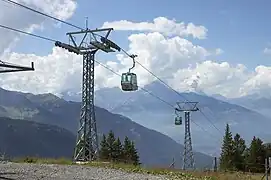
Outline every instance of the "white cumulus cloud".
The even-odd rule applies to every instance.
[[[49,92],[57,94],[63,90],[68,90],[78,91],[81,87],[81,81],[82,61],[81,57],[76,55],[72,53],[68,53],[63,49],[54,46],[52,53],[46,56],[39,56],[32,54],[24,54],[12,53],[5,56],[6,61],[12,63],[28,66],[31,61],[35,62],[35,71],[25,72],[18,72],[3,74],[1,74],[0,79],[0,85],[1,87],[13,90],[18,90],[26,92],[39,93],[45,93]]]
[[[250,74],[249,73],[244,65],[240,64],[236,66],[231,66],[228,62],[219,63],[212,61],[206,61],[201,63],[197,63],[195,67],[186,69],[181,69],[174,74],[174,78],[171,81],[172,86],[180,91],[184,91],[192,87],[188,82],[194,81],[196,75],[197,77],[197,91],[203,91],[208,94],[221,94],[225,96],[230,97],[236,95],[240,95],[243,93],[239,90],[243,85],[243,84],[248,78]]]
[[[201,39],[205,39],[207,37],[207,33],[208,29],[203,26],[199,26],[195,25],[192,23],[188,23],[187,25],[183,22],[178,22],[175,20],[170,20],[164,17],[158,17],[154,19],[152,23],[150,22],[140,22],[138,23],[130,21],[124,20],[109,22],[105,22],[103,25],[104,28],[109,27],[111,27],[115,29],[115,30],[144,31],[159,32],[168,36],[192,36],[195,38]]]
[[[244,84],[244,87],[241,89],[243,90],[245,95],[248,94],[261,93],[261,95],[266,96],[271,96],[270,87],[271,89],[271,80],[270,82],[271,74],[271,67],[261,65],[256,67],[254,72],[252,73],[248,79]]]
[[[74,63],[68,64],[68,63],[73,61],[72,55],[65,52],[61,53],[62,51],[54,47],[52,54],[44,57],[40,57],[32,54],[20,54],[12,52],[9,52],[11,46],[15,46],[17,41],[19,40],[22,34],[20,34],[0,27],[1,42],[0,40],[0,50],[1,60],[26,66],[30,65],[31,60],[35,62],[36,70],[35,72],[14,73],[6,74],[1,74],[0,81],[0,85],[8,89],[20,90],[37,93],[38,92],[55,92],[60,91],[59,88],[73,86],[74,82],[64,79],[68,76],[64,74],[73,74],[70,80],[75,77],[74,72],[77,67],[71,68]],[[55,22],[45,17],[21,7],[5,1],[0,1],[0,25],[2,25],[21,30],[31,32],[38,29],[42,29],[44,24],[54,23]],[[74,14],[76,7],[76,2],[72,0],[46,0],[42,1],[36,0],[18,0],[17,2],[55,17],[65,20],[69,18]]]

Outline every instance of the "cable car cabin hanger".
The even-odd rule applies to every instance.
[[[122,73],[121,80],[121,86],[123,91],[134,91],[138,90],[137,79],[137,75],[134,73],[130,72],[135,66],[135,60],[134,58],[138,56],[136,55],[130,55],[130,56],[133,60],[133,65],[129,70],[127,73]]]

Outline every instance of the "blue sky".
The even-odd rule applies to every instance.
[[[221,48],[226,52],[218,57],[213,58],[218,61],[226,61],[232,64],[243,63],[250,69],[260,64],[270,66],[270,57],[263,54],[263,49],[268,46],[270,41],[271,23],[266,19],[271,15],[270,10],[271,1],[265,0],[259,1],[235,0],[208,0],[204,1],[200,0],[172,0],[168,1],[146,0],[128,0],[102,1],[78,0],[78,7],[74,15],[69,21],[77,25],[84,27],[85,16],[89,16],[89,27],[92,28],[100,27],[106,21],[123,20],[127,20],[139,22],[145,21],[152,22],[153,19],[159,16],[163,16],[171,19],[175,19],[180,22],[183,21],[187,23],[191,22],[197,25],[204,25],[208,30],[207,39],[201,40],[189,39],[194,43],[210,49]],[[33,53],[41,55],[46,55],[51,51],[52,43],[46,41],[41,43],[40,40],[30,37],[26,37],[19,45],[15,51],[26,53]],[[66,32],[77,30],[63,24],[61,28],[51,27],[42,32],[38,31],[35,33],[61,40],[67,42]],[[128,39],[129,32],[120,31],[118,32],[114,31],[111,37],[121,45],[127,49]]]

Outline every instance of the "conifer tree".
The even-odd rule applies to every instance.
[[[130,141],[128,137],[126,136],[124,140],[123,145],[122,144],[119,137],[116,139],[114,134],[113,131],[110,131],[107,136],[107,138],[104,134],[100,144],[101,145],[100,152],[100,158],[103,160],[107,160],[127,163],[136,165],[140,165],[138,151],[137,153],[134,142]]]
[[[237,133],[234,138],[233,145],[233,152],[234,154],[233,161],[235,169],[238,170],[244,171],[245,169],[245,151],[246,149],[245,140],[241,138],[241,136]]]
[[[108,154],[108,160],[113,160],[114,158],[114,148],[113,150],[114,145],[113,145],[116,139],[115,140],[115,136],[112,130],[111,130],[108,135],[107,138],[106,142],[107,141],[109,153]]]
[[[220,164],[220,168],[224,170],[229,170],[233,168],[233,142],[232,133],[230,131],[229,124],[226,125],[225,134],[223,140],[222,148],[221,149]]]
[[[258,173],[260,172],[264,172],[265,169],[264,164],[265,164],[266,150],[261,139],[257,138],[254,136],[251,142],[250,146],[248,150],[248,154],[247,161],[249,169],[252,172]]]
[[[135,165],[139,165],[140,163],[139,161],[139,157],[136,149],[135,146],[134,142],[130,141],[128,137],[126,135],[124,142],[123,149],[123,153],[124,161],[125,163],[129,163]]]
[[[123,155],[124,163],[130,163],[131,159],[131,157],[129,153],[130,153],[131,143],[128,137],[126,136],[124,140],[123,147]]]
[[[114,141],[112,149],[113,151],[112,153],[113,157],[112,157],[114,161],[119,161],[119,163],[122,159],[122,157],[123,149],[122,144],[119,138],[118,138]]]
[[[139,159],[139,157],[136,149],[135,146],[134,142],[131,142],[130,152],[131,158],[131,162],[132,160],[133,165],[139,165],[140,164]]]
[[[103,160],[107,160],[109,157],[109,146],[107,142],[107,140],[105,135],[104,133],[101,141],[100,144],[101,149],[100,147],[100,158]]]

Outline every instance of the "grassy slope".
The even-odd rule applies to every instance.
[[[117,163],[96,162],[85,164],[87,166],[102,167],[107,168],[118,169],[130,172],[140,173],[144,173],[156,175],[165,175],[169,177],[170,179],[175,180],[261,180],[261,179],[263,175],[261,174],[253,174],[233,172],[232,173],[212,172],[184,172],[179,170],[165,169],[157,169],[159,168],[151,169],[145,169],[143,168],[125,164]],[[65,159],[49,159],[27,158],[23,158],[21,159],[17,159],[13,160],[13,162],[20,163],[34,163],[49,164],[76,165],[72,161]]]

